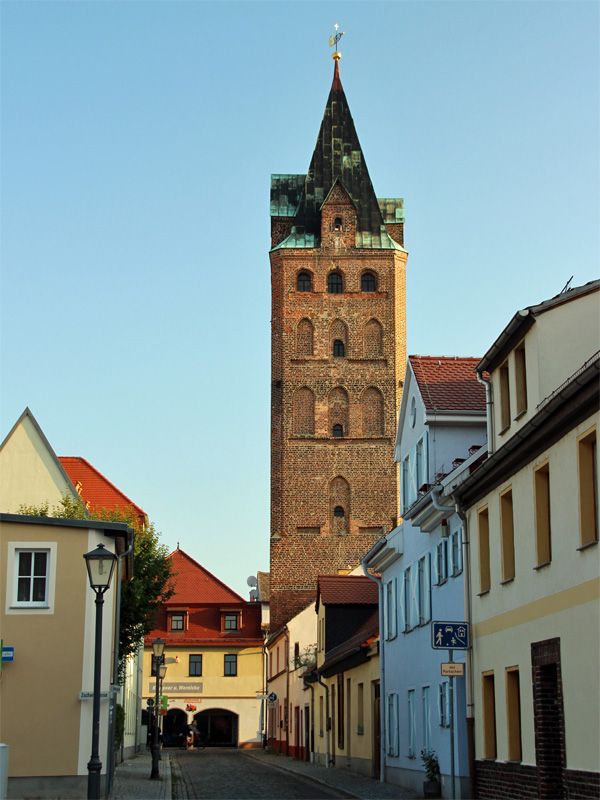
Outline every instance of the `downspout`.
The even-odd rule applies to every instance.
[[[329,687],[322,681],[320,672],[317,668],[317,681],[325,690],[325,703],[326,725],[326,768],[330,768],[333,764],[330,754],[331,754],[330,743],[331,729],[329,695]]]
[[[473,654],[474,638],[471,632],[471,647],[466,651],[467,665],[466,690],[466,700],[467,712],[466,716],[467,734],[467,750],[469,773],[470,796],[475,798],[475,751],[474,728],[474,691]],[[472,633],[472,607],[470,553],[470,541],[467,518],[459,498],[455,496],[455,510],[461,520],[463,531],[462,541],[464,574],[465,576],[464,585],[466,621]]]
[[[486,401],[486,425],[487,447],[488,457],[491,456],[494,451],[493,440],[494,431],[493,418],[493,402],[492,385],[490,380],[483,377],[482,371],[476,370],[476,376],[479,383],[485,387]]]
[[[435,509],[441,512],[455,512],[455,505],[444,505],[439,502],[439,497],[441,493],[441,489],[438,487],[432,488],[431,497],[432,503]]]
[[[262,650],[263,654],[263,697],[261,707],[261,724],[262,746],[265,750],[268,740],[268,730],[267,699],[268,671],[267,635],[265,634]]]
[[[386,728],[385,721],[386,708],[385,681],[385,636],[383,618],[383,583],[381,579],[369,573],[366,561],[367,555],[361,561],[365,576],[377,584],[378,590],[379,641],[380,686],[380,782],[385,783],[386,753],[387,749],[385,735]]]

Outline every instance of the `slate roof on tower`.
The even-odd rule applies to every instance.
[[[480,360],[479,358],[451,356],[428,356],[410,355],[409,360],[418,385],[427,412],[458,411],[474,411],[485,412],[485,389],[477,380],[475,369]]]

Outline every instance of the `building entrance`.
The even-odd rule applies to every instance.
[[[211,747],[236,747],[238,744],[238,716],[232,712],[222,709],[211,709],[209,710],[197,713],[194,717],[194,721],[199,732],[199,740],[201,745]]]
[[[185,745],[188,726],[187,723],[187,714],[182,709],[170,709],[162,719],[163,745],[167,747],[177,747]]]

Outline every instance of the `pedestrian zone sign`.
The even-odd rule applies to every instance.
[[[450,622],[434,621],[432,624],[432,647],[435,649],[468,649],[470,645],[469,640],[469,625],[465,622]]]

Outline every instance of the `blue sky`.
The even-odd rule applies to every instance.
[[[268,567],[270,333],[269,174],[306,171],[330,86],[333,66],[326,43],[334,21],[342,24],[342,79],[377,195],[405,197],[408,265],[408,339],[411,353],[481,355],[518,308],[557,294],[572,274],[574,286],[599,276],[599,5],[594,2],[239,2],[5,2],[1,4],[1,242],[0,439],[28,404],[59,455],[83,455],[148,512],[170,547],[179,544],[236,590],[246,593],[245,576]]]

